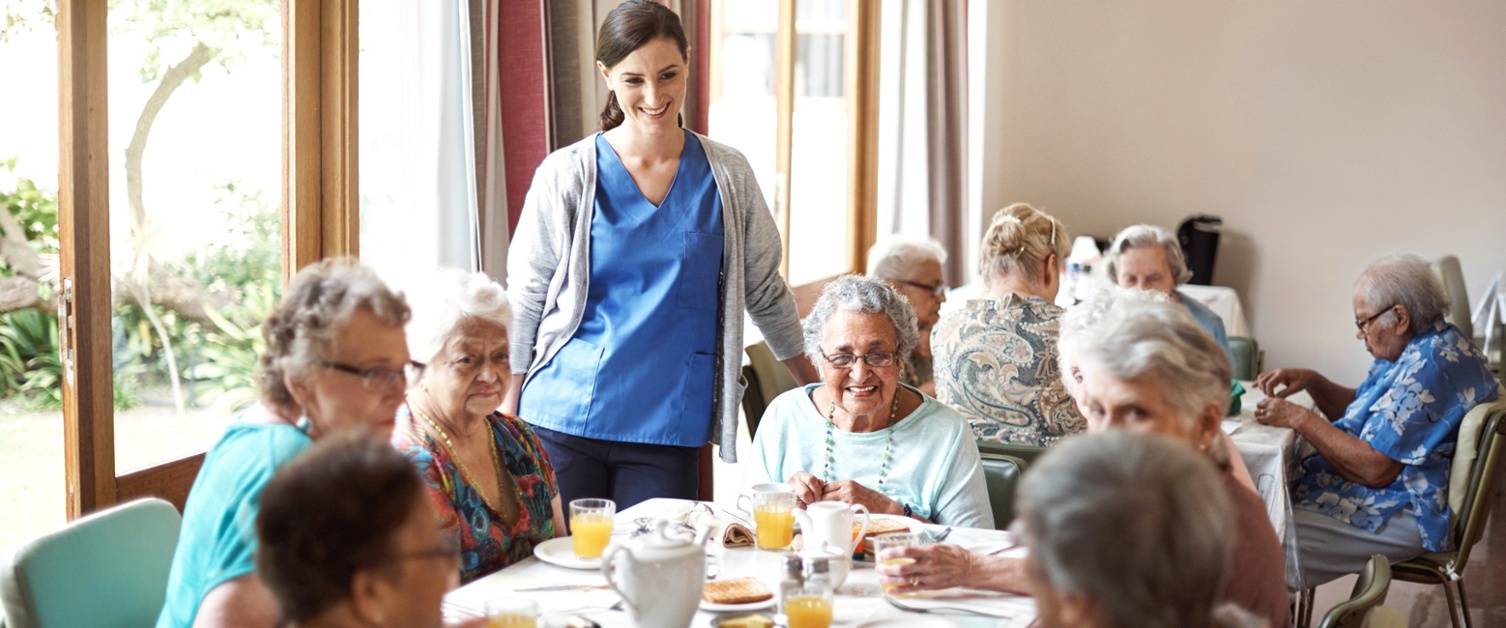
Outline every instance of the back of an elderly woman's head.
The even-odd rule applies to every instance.
[[[1220,415],[1228,407],[1233,367],[1221,347],[1192,317],[1184,307],[1169,302],[1130,298],[1117,303],[1094,325],[1076,333],[1071,343],[1073,357],[1084,372],[1100,372],[1121,381],[1137,380],[1161,386],[1161,392],[1190,426],[1211,406],[1215,404]]]
[[[1074,347],[1075,342],[1117,308],[1129,303],[1144,302],[1156,302],[1171,303],[1169,295],[1157,291],[1123,288],[1110,284],[1102,284],[1080,302],[1066,309],[1059,320],[1058,359],[1059,372],[1069,392],[1076,398],[1080,398],[1081,392],[1077,387],[1080,382],[1079,370]]]
[[[407,302],[402,295],[389,288],[372,269],[349,259],[330,259],[311,264],[299,271],[287,288],[281,304],[264,322],[262,332],[267,346],[258,363],[260,397],[268,405],[285,406],[296,403],[284,380],[285,375],[301,380],[329,354],[337,331],[358,310],[367,310],[389,325],[402,328],[411,314]]]
[[[1118,283],[1119,273],[1119,258],[1129,249],[1148,247],[1160,247],[1165,253],[1165,257],[1175,286],[1185,283],[1192,278],[1192,272],[1187,266],[1179,241],[1172,233],[1160,227],[1144,224],[1128,226],[1117,234],[1106,253],[1104,266],[1108,281]]]
[[[986,285],[991,284],[996,278],[1011,274],[1019,276],[1031,283],[1043,280],[1040,270],[1041,263],[1054,255],[1058,261],[1064,260],[1070,249],[1070,239],[1066,229],[1057,219],[1025,203],[1016,203],[996,211],[981,243],[980,254],[980,272]]]
[[[1403,254],[1385,257],[1370,264],[1355,282],[1355,294],[1370,311],[1376,312],[1398,305],[1405,307],[1411,319],[1411,333],[1416,333],[1429,328],[1444,318],[1449,306],[1448,299],[1439,281],[1427,263],[1415,255]]]
[[[414,466],[379,436],[349,431],[323,438],[296,460],[279,470],[263,491],[256,523],[259,540],[256,558],[258,575],[275,596],[285,620],[297,622],[317,617],[351,596],[353,579],[358,572],[391,569],[398,551],[396,536],[416,508],[422,506],[422,485]]]
[[[837,312],[876,313],[884,315],[895,330],[897,345],[896,351],[901,359],[907,360],[918,343],[919,337],[917,315],[907,299],[881,279],[855,275],[844,275],[826,285],[811,312],[804,321],[804,341],[807,357],[819,368],[821,364],[822,346],[827,324]]]
[[[1209,461],[1185,445],[1165,438],[1117,431],[1066,438],[1041,459],[1024,478],[1018,498],[1020,526],[1029,548],[1029,574],[1044,616],[1059,611],[1059,603],[1070,597],[1087,600],[1093,625],[1112,627],[1175,627],[1209,625],[1218,594],[1230,565],[1234,529],[1225,488]],[[1045,625],[1057,625],[1048,616]]]
[[[446,341],[456,334],[466,321],[480,321],[501,327],[511,339],[512,314],[507,295],[503,287],[484,273],[447,269],[416,283],[406,291],[414,314],[406,332],[410,353],[417,360],[429,363],[442,349]]]
[[[947,258],[947,251],[935,238],[898,235],[892,235],[878,239],[870,248],[867,255],[867,276],[883,279],[903,279],[914,273],[916,268],[928,262],[944,264]]]

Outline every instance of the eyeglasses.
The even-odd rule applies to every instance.
[[[893,352],[872,352],[861,355],[846,353],[837,354],[828,356],[822,352],[822,357],[835,368],[851,368],[860,359],[870,367],[887,367],[893,365],[897,359],[897,354]]]
[[[930,292],[937,297],[942,296],[946,291],[948,287],[944,283],[932,285],[912,281],[895,279],[895,282],[913,287]]]
[[[320,365],[326,368],[360,377],[365,389],[372,392],[386,392],[407,387],[410,371],[415,377],[422,374],[425,368],[424,364],[414,361],[407,362],[404,369],[397,370],[377,368],[371,369],[364,369],[345,364],[329,361],[321,361]]]
[[[1383,309],[1374,314],[1369,317],[1362,320],[1356,320],[1356,325],[1359,332],[1364,333],[1367,325],[1379,317],[1392,311],[1398,305],[1393,303],[1393,305]]]

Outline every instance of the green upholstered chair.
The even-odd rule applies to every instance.
[[[978,441],[977,444],[981,453],[989,453],[1014,457],[1019,459],[1027,466],[1034,463],[1041,454],[1049,450],[1045,447],[1038,447],[997,443],[993,442]],[[1023,473],[1024,466],[1020,469]]]
[[[996,529],[1005,530],[1014,517],[1014,504],[1017,485],[1027,467],[1027,462],[1015,456],[993,453],[981,453],[987,491],[994,519]]]
[[[153,627],[164,603],[169,571],[178,539],[181,517],[172,504],[160,499],[143,499],[83,517],[56,531],[17,545],[0,575],[0,598],[8,628],[56,628],[86,626],[104,628]]]
[[[1451,254],[1430,262],[1431,269],[1437,278],[1450,302],[1449,307],[1445,314],[1445,320],[1459,328],[1466,338],[1473,338],[1474,332],[1472,322],[1470,306],[1463,274],[1458,258]]]
[[[1367,625],[1367,620],[1373,610],[1383,604],[1387,595],[1391,580],[1391,571],[1389,562],[1384,555],[1373,555],[1361,572],[1352,590],[1351,598],[1331,608],[1321,621],[1320,628],[1360,628]]]
[[[1468,470],[1467,481],[1461,485],[1451,477],[1450,487],[1463,486],[1462,506],[1452,511],[1451,524],[1454,550],[1430,553],[1391,565],[1394,580],[1443,586],[1454,626],[1468,626],[1472,626],[1463,580],[1466,566],[1474,544],[1482,538],[1498,492],[1498,482],[1506,469],[1506,401],[1498,401],[1479,405],[1469,414],[1483,413],[1482,426],[1478,433],[1476,455]],[[1450,474],[1462,473],[1461,465],[1455,465]],[[1467,437],[1461,427],[1461,439]],[[1467,415],[1464,424],[1471,421]]]
[[[745,390],[742,404],[751,437],[755,433],[764,411],[777,396],[797,386],[795,379],[783,362],[778,360],[763,340],[744,348],[750,362],[743,367],[743,374],[750,386]]]
[[[1245,381],[1252,381],[1259,375],[1261,367],[1261,356],[1258,344],[1253,338],[1242,336],[1232,336],[1227,339],[1233,358],[1233,365],[1234,379]]]

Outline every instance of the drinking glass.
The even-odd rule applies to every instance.
[[[833,616],[833,596],[832,589],[824,583],[809,583],[792,591],[782,602],[788,628],[830,628]]]
[[[587,559],[599,558],[609,541],[613,529],[616,504],[611,499],[575,499],[570,504],[570,528],[574,553],[578,558]]]
[[[752,499],[754,504],[753,512],[755,524],[757,548],[771,550],[788,548],[792,541],[795,517],[793,512],[796,504],[796,498],[793,492],[755,492]]]
[[[886,550],[920,545],[919,535],[912,533],[894,533],[873,537],[873,552],[877,563],[887,565],[912,564],[916,561],[912,558],[894,557],[885,558],[883,555]],[[883,587],[886,592],[900,585],[890,584],[884,584]]]
[[[488,628],[536,628],[538,615],[537,603],[533,600],[519,597],[506,597],[488,600],[485,605],[486,615],[488,619]]]

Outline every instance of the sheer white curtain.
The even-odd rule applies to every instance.
[[[362,259],[398,285],[407,285],[431,270],[443,267],[476,270],[481,268],[476,156],[472,99],[472,42],[468,0],[429,0],[363,4],[361,100],[362,190],[361,239]]]

